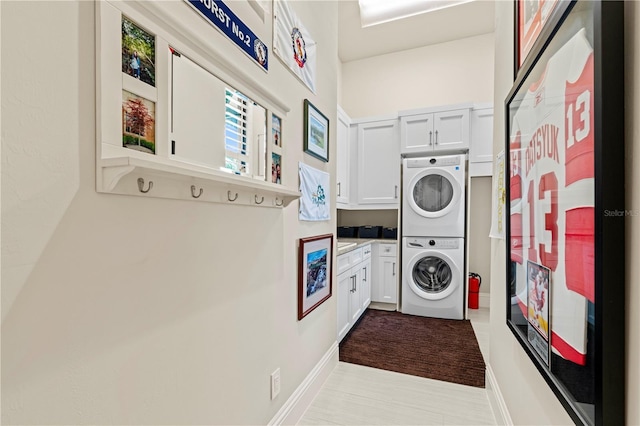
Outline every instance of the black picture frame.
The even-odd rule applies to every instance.
[[[329,162],[329,119],[321,112],[306,98],[304,101],[304,152],[309,154],[325,162]]]
[[[575,423],[587,425],[625,424],[625,237],[624,150],[624,3],[616,1],[576,0],[566,4],[556,22],[549,22],[523,64],[505,101],[506,233],[506,271],[507,275],[506,324]],[[523,283],[530,279],[525,272],[528,260],[551,269],[550,289],[551,301],[550,324],[551,352],[548,366],[533,348],[527,336],[528,304],[522,307]]]

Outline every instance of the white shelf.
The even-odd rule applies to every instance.
[[[158,157],[147,159],[141,158],[135,156],[124,156],[98,160],[98,171],[97,192],[176,199],[239,204],[266,207],[282,207],[301,196],[300,191],[280,185],[236,175],[210,168]]]

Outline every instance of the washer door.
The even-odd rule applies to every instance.
[[[444,216],[453,210],[457,205],[461,197],[462,189],[452,174],[445,170],[441,169],[427,169],[417,174],[410,182],[407,195],[409,200],[409,204],[414,212],[426,218],[436,218]]]
[[[409,285],[415,294],[424,299],[429,300],[440,300],[449,296],[457,289],[460,284],[460,276],[459,269],[451,259],[445,253],[434,251],[422,252],[412,258],[409,264],[406,272]]]

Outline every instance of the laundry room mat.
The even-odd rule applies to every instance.
[[[485,364],[470,321],[429,318],[379,310],[368,309],[357,324],[339,345],[339,360],[345,362],[427,378],[478,387],[485,387]]]

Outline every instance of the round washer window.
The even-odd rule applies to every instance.
[[[417,262],[413,269],[413,281],[419,288],[428,293],[439,293],[448,288],[452,281],[452,270],[446,261],[438,257],[432,256],[427,256]]]
[[[454,194],[454,190],[450,181],[445,176],[434,174],[423,176],[414,186],[413,191],[413,198],[417,206],[421,209],[428,212],[439,212],[448,206],[452,201]]]

